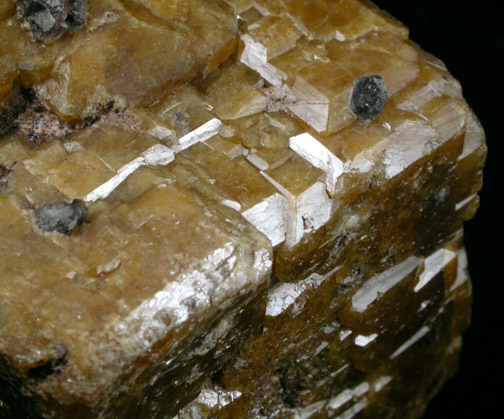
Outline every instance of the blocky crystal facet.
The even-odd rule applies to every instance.
[[[483,129],[462,96],[461,87],[441,62],[408,40],[408,29],[365,0],[112,0],[88,1],[4,0],[0,6],[0,412],[7,417],[111,418],[122,417],[176,418],[319,417],[418,417],[443,383],[456,371],[463,333],[470,321],[471,290],[463,241],[463,222],[475,216],[486,152]]]

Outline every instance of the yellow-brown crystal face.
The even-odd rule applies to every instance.
[[[0,9],[0,413],[8,417],[113,418],[232,418],[419,417],[440,387],[456,370],[462,335],[470,320],[471,292],[461,226],[477,212],[486,148],[482,127],[462,97],[461,87],[442,63],[408,40],[408,29],[365,0],[3,0]]]

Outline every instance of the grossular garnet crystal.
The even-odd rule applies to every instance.
[[[441,62],[408,40],[408,29],[364,0],[2,0],[0,12],[0,414],[7,417],[86,418],[234,418],[417,417],[457,367],[462,334],[469,324],[471,299],[462,224],[476,213],[486,151],[483,130],[462,96],[461,87]]]

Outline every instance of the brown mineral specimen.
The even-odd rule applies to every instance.
[[[470,322],[471,290],[463,241],[463,222],[473,217],[478,206],[486,148],[482,127],[462,97],[461,88],[442,63],[409,41],[406,28],[365,0],[15,0],[5,0],[0,7],[0,416],[19,418],[232,418],[419,417],[444,382],[456,371],[464,331]]]

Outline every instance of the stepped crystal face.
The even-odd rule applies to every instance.
[[[483,130],[444,64],[409,41],[407,28],[365,0],[2,0],[0,14],[0,414],[7,417],[84,418],[233,418],[418,417],[445,381],[456,371],[464,331],[470,322],[471,290],[463,241],[463,222],[475,216],[486,150]]]

